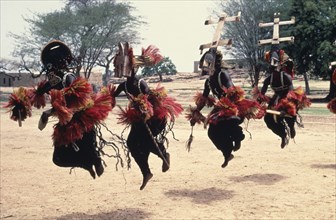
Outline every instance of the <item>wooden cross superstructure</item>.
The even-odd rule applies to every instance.
[[[201,55],[204,48],[216,48],[219,46],[225,46],[223,45],[231,46],[232,44],[232,39],[225,39],[221,40],[221,33],[224,26],[225,22],[238,21],[240,21],[241,13],[242,12],[238,12],[237,16],[233,16],[229,17],[228,16],[226,13],[222,13],[218,20],[219,21],[209,19],[205,21],[205,25],[215,24],[217,23],[216,31],[215,31],[212,42],[210,43],[200,45]]]
[[[265,44],[280,44],[280,42],[291,41],[289,42],[294,42],[294,36],[286,37],[280,37],[279,34],[279,29],[281,25],[287,25],[294,24],[295,22],[295,17],[291,17],[291,20],[285,21],[280,21],[280,17],[279,19],[280,13],[275,13],[274,16],[274,20],[273,22],[265,23],[259,23],[259,27],[269,27],[273,26],[273,35],[272,39],[269,39],[259,40],[258,44],[260,45],[258,46]]]

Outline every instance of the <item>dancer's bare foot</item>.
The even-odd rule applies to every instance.
[[[224,168],[228,165],[229,161],[233,159],[234,157],[235,156],[231,154],[229,158],[226,160],[224,162],[221,166],[223,168]]]
[[[140,186],[140,190],[143,190],[148,182],[153,176],[153,174],[152,173],[148,173],[148,174],[145,175],[147,176],[144,176],[142,185]]]
[[[296,132],[294,127],[290,127],[290,137],[293,138],[296,136]]]
[[[92,178],[95,179],[96,178],[96,174],[92,167],[91,167],[87,169],[89,172]]]
[[[281,146],[282,150],[287,144],[288,146],[289,141],[290,140],[286,137],[282,137],[281,140]]]
[[[96,172],[99,178],[104,172],[104,168],[100,160],[99,162],[94,165]]]
[[[165,172],[169,170],[170,166],[170,154],[168,153],[167,152],[165,157],[166,163],[163,159],[162,170],[162,172]]]

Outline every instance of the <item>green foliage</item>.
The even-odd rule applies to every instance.
[[[304,73],[310,71],[313,75],[325,77],[330,74],[328,67],[330,62],[336,60],[336,45],[332,45],[336,40],[336,8],[335,1],[331,0],[293,0],[292,7],[290,11],[291,14],[296,17],[296,23],[293,30],[293,34],[295,37],[295,43],[293,47],[287,48],[294,56],[297,67],[297,71],[300,73]]]
[[[285,19],[289,18],[287,15],[290,7],[289,0],[278,1],[276,0],[222,0],[219,6],[220,10],[217,14],[224,12],[231,16],[236,15],[240,10],[241,14],[241,20],[238,22],[229,22],[225,23],[224,38],[228,38],[233,40],[232,50],[227,52],[239,59],[245,59],[249,66],[251,79],[257,84],[259,79],[259,71],[267,67],[263,61],[265,51],[269,49],[270,46],[258,46],[258,41],[262,39],[267,39],[272,38],[273,28],[259,28],[259,22],[272,22],[274,19],[274,13],[281,13],[281,19]],[[282,29],[281,34],[288,36]]]
[[[164,57],[164,59],[157,64],[153,66],[149,67],[144,67],[142,70],[142,75],[145,76],[152,76],[157,74],[160,75],[175,75],[177,72],[176,67],[170,59],[169,57]]]
[[[307,73],[313,76],[328,78],[332,72],[328,69],[330,62],[336,60],[336,6],[334,0],[286,0],[282,1],[270,0],[222,0],[220,10],[225,12],[230,16],[234,15],[240,10],[242,17],[240,22],[229,22],[225,24],[225,30],[222,34],[227,38],[233,38],[233,48],[232,53],[235,57],[247,60],[252,71],[249,75],[254,74],[254,78],[257,83],[259,71],[267,66],[263,61],[264,52],[270,48],[270,45],[261,47],[257,47],[258,40],[272,38],[272,28],[258,28],[259,22],[271,22],[274,18],[274,13],[280,13],[280,20],[288,20],[293,15],[296,19],[295,25],[285,25],[280,27],[280,37],[291,36],[295,36],[295,44],[281,43],[280,47],[285,49],[288,55],[295,60],[296,74],[304,74],[308,80]],[[309,86],[308,81],[306,82],[307,89],[309,92]]]
[[[104,67],[108,70],[117,49],[117,44],[121,41],[128,41],[132,43],[138,43],[139,38],[138,27],[143,24],[140,17],[136,17],[132,15],[134,8],[128,3],[111,0],[67,0],[64,8],[58,10],[50,13],[42,14],[37,14],[33,19],[25,19],[30,26],[29,33],[25,36],[14,35],[18,42],[14,55],[24,57],[25,60],[39,60],[41,47],[50,41],[56,39],[65,42],[72,50],[74,56],[79,58],[85,77],[89,78],[92,68],[97,65]]]

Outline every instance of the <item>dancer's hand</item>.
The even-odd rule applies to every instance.
[[[43,112],[40,118],[38,126],[39,129],[42,130],[45,128],[47,123],[48,123],[48,119],[52,112],[52,109],[50,109],[48,110]]]
[[[287,112],[281,111],[280,112],[280,117],[285,117],[286,113]]]

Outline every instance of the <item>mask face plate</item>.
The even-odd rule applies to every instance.
[[[279,57],[277,52],[273,52],[271,55],[271,66],[276,67],[280,66],[280,62]]]
[[[127,43],[119,43],[119,51],[115,58],[115,63],[114,61],[115,70],[114,68],[115,74],[115,76],[120,78],[124,76],[129,77],[130,77],[132,73],[131,64],[131,59],[128,54],[129,50],[129,44]]]
[[[207,52],[204,56],[204,59],[201,65],[202,70],[204,75],[208,75],[207,74],[211,76],[214,74],[215,68],[215,57],[211,51]]]

